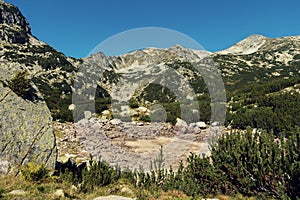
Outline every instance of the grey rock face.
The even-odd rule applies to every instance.
[[[27,35],[31,34],[31,29],[26,19],[21,13],[18,8],[10,4],[4,2],[0,2],[0,24],[1,28],[0,35],[0,39],[11,43],[15,43],[24,44],[29,41],[29,36]]]
[[[44,164],[50,169],[54,169],[57,154],[54,133],[50,124],[52,120],[50,113],[45,103],[38,92],[36,92],[39,98],[33,101],[26,100],[14,93],[7,85],[10,81],[4,80],[4,76],[0,76],[0,153],[0,173],[15,173],[20,170],[20,166],[25,165],[29,162],[34,162]],[[1,75],[6,75],[6,77],[10,77],[8,72],[4,69],[9,69],[0,64],[0,71]]]

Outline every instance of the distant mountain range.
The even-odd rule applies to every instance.
[[[167,69],[172,69],[180,78],[172,78],[173,83],[182,81],[191,86],[199,105],[201,115],[199,120],[209,122],[211,111],[210,107],[211,99],[208,87],[203,78],[203,71],[197,69],[195,63],[206,63],[203,68],[205,74],[210,72],[207,67],[210,63],[217,67],[225,85],[227,101],[227,113],[226,124],[238,128],[245,128],[249,125],[258,128],[266,128],[279,132],[300,125],[300,120],[295,111],[285,109],[283,101],[287,100],[286,104],[294,105],[293,109],[298,110],[297,105],[299,99],[300,67],[300,36],[295,36],[271,39],[260,35],[252,35],[225,50],[218,52],[211,52],[188,49],[178,45],[165,49],[149,48],[118,56],[106,57],[101,53],[93,55],[87,58],[77,59],[66,56],[33,36],[28,22],[16,7],[4,2],[0,2],[0,61],[2,65],[15,66],[7,72],[12,74],[2,78],[2,82],[9,82],[18,71],[23,70],[28,72],[31,81],[41,92],[55,120],[72,121],[72,110],[69,109],[72,104],[72,91],[80,67],[92,62],[96,63],[96,67],[101,67],[101,78],[97,80],[96,101],[96,112],[100,115],[105,110],[110,110],[111,99],[120,100],[125,100],[129,102],[129,109],[133,110],[142,106],[148,108],[157,103],[163,104],[168,116],[168,121],[174,123],[177,117],[180,117],[180,106],[177,95],[169,88],[163,86],[161,82],[149,82],[150,78],[162,76],[167,73]],[[149,116],[136,116],[128,116],[136,120],[149,121]],[[129,91],[127,85],[130,81],[133,83]],[[101,63],[106,62],[105,66],[98,66],[97,62]],[[120,93],[115,92],[116,88],[121,89]],[[134,80],[138,83],[142,82],[145,84],[134,84]],[[128,94],[125,99],[121,94]],[[268,118],[272,115],[272,121]],[[279,123],[285,125],[279,127]],[[282,100],[278,102],[279,96]]]

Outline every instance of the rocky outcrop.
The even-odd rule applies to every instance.
[[[0,24],[1,28],[0,35],[0,39],[6,41],[10,43],[15,43],[24,44],[29,41],[29,34],[31,34],[31,29],[26,19],[21,13],[18,8],[10,4],[9,4],[2,1],[0,3]]]
[[[46,104],[36,89],[34,89],[36,98],[31,101],[22,97],[17,95],[9,86],[10,82],[9,79],[13,76],[12,72],[17,69],[12,66],[8,67],[0,63],[0,142],[0,173],[16,173],[20,171],[20,166],[25,165],[29,162],[33,162],[45,164],[49,169],[54,169],[57,154],[56,149],[55,139],[51,125],[52,118]],[[32,89],[36,86],[32,85]]]

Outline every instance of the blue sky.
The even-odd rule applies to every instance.
[[[32,32],[35,36],[62,52],[69,56],[78,57],[85,57],[101,42],[112,36],[121,32],[135,28],[148,27],[159,27],[171,29],[182,33],[194,39],[208,51],[216,51],[228,48],[240,40],[252,34],[261,34],[268,37],[278,37],[294,35],[300,35],[300,0],[294,0],[279,1],[273,0],[254,0],[250,1],[232,0],[139,0],[53,0],[49,1],[33,0],[5,0],[8,2],[18,6],[31,25]]]

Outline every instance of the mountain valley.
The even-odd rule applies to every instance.
[[[22,167],[32,162],[41,163],[54,171],[58,164],[72,162],[72,165],[81,166],[92,158],[102,158],[110,164],[123,170],[129,169],[146,173],[164,166],[163,171],[171,166],[173,171],[191,170],[178,163],[182,160],[185,166],[195,162],[207,169],[215,158],[221,163],[227,160],[217,156],[215,152],[222,154],[222,148],[229,150],[235,146],[244,149],[233,153],[232,157],[249,152],[238,145],[237,137],[241,138],[241,143],[260,150],[276,146],[277,149],[268,152],[272,157],[259,152],[256,156],[274,160],[276,152],[289,161],[294,174],[282,175],[293,184],[298,181],[299,154],[300,98],[300,36],[291,36],[279,38],[269,38],[259,35],[251,35],[227,49],[217,52],[189,49],[177,44],[168,48],[149,48],[141,49],[117,56],[106,56],[101,52],[80,59],[69,57],[56,50],[33,35],[29,24],[18,8],[0,0],[0,174],[22,174]],[[223,190],[234,191],[237,187],[233,179],[242,175],[230,174],[228,179],[234,183]],[[267,194],[277,198],[279,194],[273,191],[278,186],[275,178],[268,183],[273,190]],[[232,136],[237,144],[227,143],[222,135],[235,133],[239,136]],[[279,143],[290,145],[291,157],[286,158],[287,154]],[[288,195],[293,198],[299,194],[299,186],[290,186],[289,190],[297,192]],[[212,169],[228,172],[227,165],[214,165]],[[250,195],[257,195],[269,190],[262,187]],[[219,135],[225,144],[214,147]],[[271,142],[257,137],[269,133]],[[246,195],[250,194],[243,184],[240,191]],[[259,141],[264,140],[266,145],[256,145],[255,138]],[[253,158],[255,163],[264,162]],[[263,178],[271,177],[271,172]],[[272,171],[275,175],[280,169]],[[254,136],[249,138],[246,133]],[[247,144],[246,139],[252,142]]]

